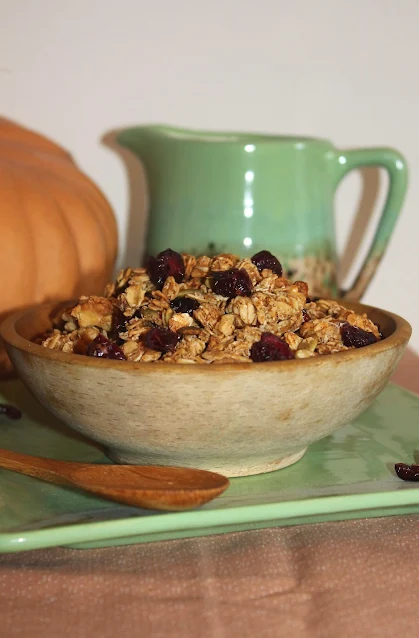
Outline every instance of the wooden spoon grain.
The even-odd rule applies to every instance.
[[[59,461],[22,454],[0,449],[0,468],[31,476],[54,484],[77,488],[107,499],[128,505],[149,509],[169,511],[180,511],[195,508],[213,499],[226,490],[229,484],[228,478],[216,473],[196,469],[176,467],[93,464]]]

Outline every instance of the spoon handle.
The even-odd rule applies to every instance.
[[[4,449],[0,449],[0,468],[9,470],[43,480],[48,482],[67,486],[73,483],[65,477],[66,466],[73,465],[62,462],[60,465],[60,472],[57,472],[56,461],[44,458],[36,457],[10,451]]]

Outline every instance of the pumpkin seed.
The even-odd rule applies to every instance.
[[[314,352],[318,344],[318,340],[317,337],[306,337],[308,338],[302,340],[298,346],[297,350],[306,350],[310,352]]]
[[[173,309],[169,308],[163,311],[162,316],[163,325],[168,328],[169,322],[174,313]]]

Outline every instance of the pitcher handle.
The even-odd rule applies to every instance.
[[[358,301],[362,296],[375,273],[384,253],[398,217],[406,194],[408,178],[408,172],[405,159],[399,152],[390,148],[373,148],[369,149],[338,150],[335,158],[336,164],[336,186],[349,171],[361,167],[372,166],[383,167],[389,174],[389,186],[386,201],[370,248],[366,257],[361,266],[352,286],[347,291],[341,291],[341,297],[349,300]]]

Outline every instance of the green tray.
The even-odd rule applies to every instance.
[[[419,512],[419,489],[415,483],[405,483],[396,477],[393,467],[395,462],[412,462],[419,445],[419,397],[390,384],[362,416],[333,435],[311,446],[301,461],[288,468],[263,475],[233,479],[229,488],[223,495],[199,509],[180,513],[161,513],[122,506],[69,489],[55,486],[5,470],[0,470],[0,552],[11,552],[58,546],[89,548],[173,539],[294,524]],[[0,417],[0,447],[25,453],[65,460],[106,463],[107,459],[98,447],[70,430],[40,406],[18,381],[0,382],[0,402],[14,403],[23,410],[23,419],[15,421]]]

